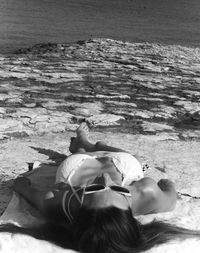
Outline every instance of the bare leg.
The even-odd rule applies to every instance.
[[[72,137],[69,149],[71,153],[94,152],[95,150],[95,145],[90,142],[88,138],[88,135],[89,129],[86,123],[84,121],[78,128],[76,131],[76,137]]]
[[[103,151],[118,152],[126,152],[126,153],[128,152],[122,149],[117,148],[110,146],[109,146],[104,143],[105,142],[99,141],[97,143],[96,141],[95,147],[95,151]]]
[[[75,153],[86,152],[107,151],[114,152],[126,152],[126,151],[121,149],[106,145],[104,142],[100,141],[96,142],[96,144],[94,144],[89,141],[88,134],[88,128],[86,123],[82,123],[78,129],[77,130],[77,135],[76,137],[71,139],[71,143],[69,149],[71,153]]]

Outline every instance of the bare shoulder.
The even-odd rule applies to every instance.
[[[152,192],[152,194],[156,194],[161,191],[166,193],[167,192],[173,192],[175,191],[175,187],[173,182],[171,180],[167,179],[161,179],[157,182],[153,179],[149,177],[145,177],[140,180],[134,183],[138,189],[142,192]]]
[[[148,191],[150,195],[151,192],[153,196],[154,192],[155,193],[158,187],[157,182],[151,178],[149,177],[145,177],[143,178],[138,181],[134,182],[134,186],[137,190],[138,191],[142,193],[147,193]]]
[[[159,182],[157,183],[154,179],[147,177],[144,178],[134,183],[135,190],[138,194],[139,197],[140,195],[139,206],[140,204],[143,209],[145,205],[145,210],[149,210],[148,213],[153,213],[170,211],[173,210],[176,204],[176,193],[175,189],[171,184],[171,188],[170,188],[166,191],[159,186]]]

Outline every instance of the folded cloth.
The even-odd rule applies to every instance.
[[[176,209],[172,212],[137,216],[136,218],[140,220],[140,222],[145,223],[152,221],[154,219],[161,220],[192,229],[196,229],[200,230],[200,200],[186,197],[178,202]],[[23,235],[14,235],[10,233],[0,233],[0,253],[24,253],[28,251],[31,253],[40,253],[42,252],[49,253],[53,252],[58,253],[71,253],[76,251],[63,249],[48,242],[35,239],[29,236]],[[6,210],[0,218],[0,223],[13,223],[22,226],[29,226],[45,222],[45,220],[36,209],[28,203],[18,194],[14,193],[12,198]],[[195,238],[180,241],[176,240],[159,246],[154,247],[150,250],[146,251],[146,253],[158,253],[162,252],[169,253],[180,253],[185,252],[196,253],[200,253],[200,240]],[[57,166],[45,164],[23,175],[31,179],[32,184],[40,189],[49,189],[54,183]]]

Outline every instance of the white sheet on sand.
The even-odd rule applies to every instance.
[[[162,220],[191,229],[196,229],[200,230],[200,200],[187,197],[183,200],[179,200],[176,209],[172,212],[153,215],[138,216],[137,218],[143,223],[149,222],[155,218],[159,220]],[[29,236],[21,235],[14,235],[10,233],[0,233],[0,252],[5,253],[24,253],[28,251],[30,253],[39,253],[43,252],[48,253],[62,253],[64,252],[71,253],[76,251],[63,249],[48,242],[35,239]],[[11,222],[20,225],[20,226],[41,223],[44,221],[40,214],[22,198],[13,192],[13,196],[7,208],[4,213],[0,218],[0,223],[4,223]],[[200,253],[200,239],[193,238],[182,241],[175,240],[165,244],[155,247],[148,251],[145,252],[149,253],[158,253],[162,252],[169,253]],[[53,183],[56,169],[56,166],[51,166],[47,165],[26,174],[31,180],[33,184],[40,185],[42,182],[44,188],[48,187]],[[38,177],[39,170],[41,175]]]

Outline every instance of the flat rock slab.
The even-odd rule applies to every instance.
[[[13,136],[27,136],[35,134],[43,134],[49,132],[64,132],[70,130],[74,130],[82,119],[86,120],[97,130],[109,130],[126,133],[161,135],[170,133],[182,140],[199,139],[200,121],[200,49],[177,46],[167,46],[145,43],[129,43],[105,39],[91,39],[93,40],[64,44],[40,44],[28,49],[23,49],[9,56],[1,55],[0,60],[0,115],[1,121],[0,138],[4,139]]]

